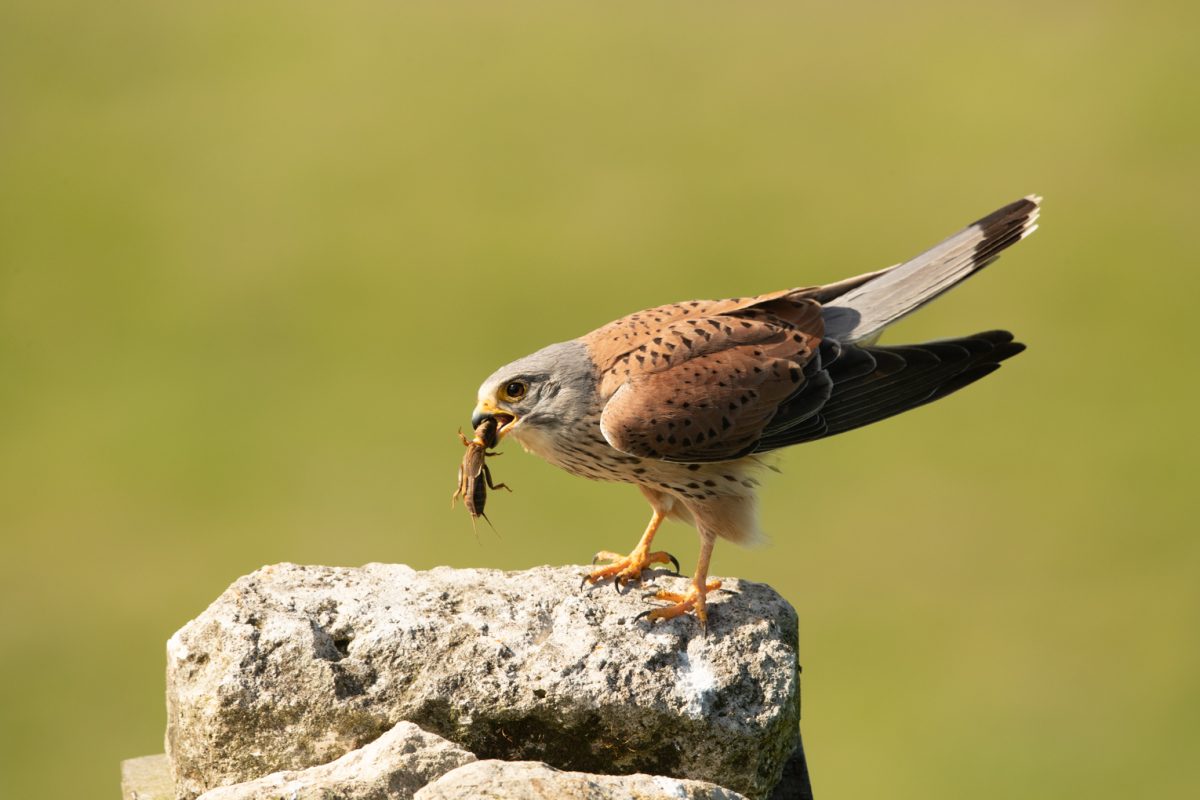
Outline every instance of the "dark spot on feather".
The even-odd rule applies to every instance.
[[[716,485],[715,481],[714,481],[710,479],[704,481],[704,485],[708,487],[715,487]]]

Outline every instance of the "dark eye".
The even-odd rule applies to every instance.
[[[519,400],[525,396],[529,387],[524,381],[512,381],[505,386],[503,391],[506,399],[512,401]]]

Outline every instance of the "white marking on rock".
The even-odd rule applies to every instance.
[[[663,798],[679,798],[682,800],[687,800],[688,794],[686,787],[679,780],[662,776],[654,776],[653,780],[655,784],[663,793]]]
[[[688,652],[682,650],[679,654],[679,665],[677,669],[678,681],[676,688],[684,701],[682,712],[694,718],[701,718],[705,716],[717,683],[717,678],[712,666],[701,653],[697,653],[694,659]]]

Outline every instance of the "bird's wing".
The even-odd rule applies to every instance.
[[[676,461],[695,462],[728,460],[751,452],[781,403],[799,392],[805,381],[804,369],[821,341],[822,321],[818,302],[794,298],[791,290],[744,301],[709,301],[708,314],[681,315],[674,319],[649,317],[650,326],[643,326],[639,314],[624,330],[607,326],[609,339],[614,335],[631,346],[618,356],[611,357],[601,374],[601,394],[609,398],[601,416],[602,433],[614,448],[633,455]],[[718,312],[716,303],[732,304]]]
[[[695,300],[669,304],[642,310],[604,325],[581,338],[602,375],[606,377],[618,361],[644,344],[651,343],[673,324],[689,319],[714,318],[754,308],[771,308],[786,321],[804,308],[786,299],[810,289],[788,289],[764,295],[716,300]],[[616,388],[615,384],[610,386],[609,393]]]

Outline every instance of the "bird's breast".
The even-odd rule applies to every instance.
[[[515,428],[512,434],[526,450],[572,474],[591,479],[637,484],[687,500],[705,500],[719,497],[742,496],[753,493],[759,482],[749,474],[750,459],[743,459],[733,462],[694,464],[671,462],[629,455],[612,447],[602,435],[598,416],[560,427],[552,428],[537,427]]]

